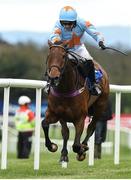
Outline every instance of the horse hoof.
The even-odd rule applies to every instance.
[[[51,147],[51,149],[52,147],[51,152],[56,152],[58,148],[58,146],[56,144],[52,143]]]
[[[69,162],[69,160],[68,156],[61,156],[59,163],[60,161],[60,163],[63,162]]]
[[[78,154],[77,153],[77,157],[76,157],[78,161],[83,161],[85,159],[86,155],[86,153],[84,153],[80,155]]]
[[[51,142],[50,146],[47,146],[48,150],[51,152],[56,152],[58,148],[58,146],[56,144],[52,143]]]

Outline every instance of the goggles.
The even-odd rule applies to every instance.
[[[76,25],[76,21],[60,21],[61,25],[64,26],[68,25],[71,26],[71,25],[75,26]]]

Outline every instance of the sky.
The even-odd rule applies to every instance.
[[[131,9],[130,11],[131,4],[131,0],[0,0],[0,31],[27,31],[42,32],[46,32],[50,31],[53,27],[55,22],[58,18],[60,9],[64,6],[66,5],[70,5],[74,7],[77,11],[79,16],[87,20],[88,20],[97,27],[98,26],[126,26],[131,27]]]

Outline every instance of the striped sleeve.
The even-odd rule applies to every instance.
[[[56,24],[55,26],[52,33],[50,35],[49,40],[53,43],[61,41],[61,31],[60,26],[59,28]]]
[[[97,30],[95,26],[88,21],[85,21],[85,30],[93,39],[99,43],[100,41],[104,41],[104,38],[101,33]]]

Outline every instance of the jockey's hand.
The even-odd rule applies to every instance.
[[[103,50],[107,49],[106,48],[103,42],[104,41],[100,41],[99,43],[99,47]]]

